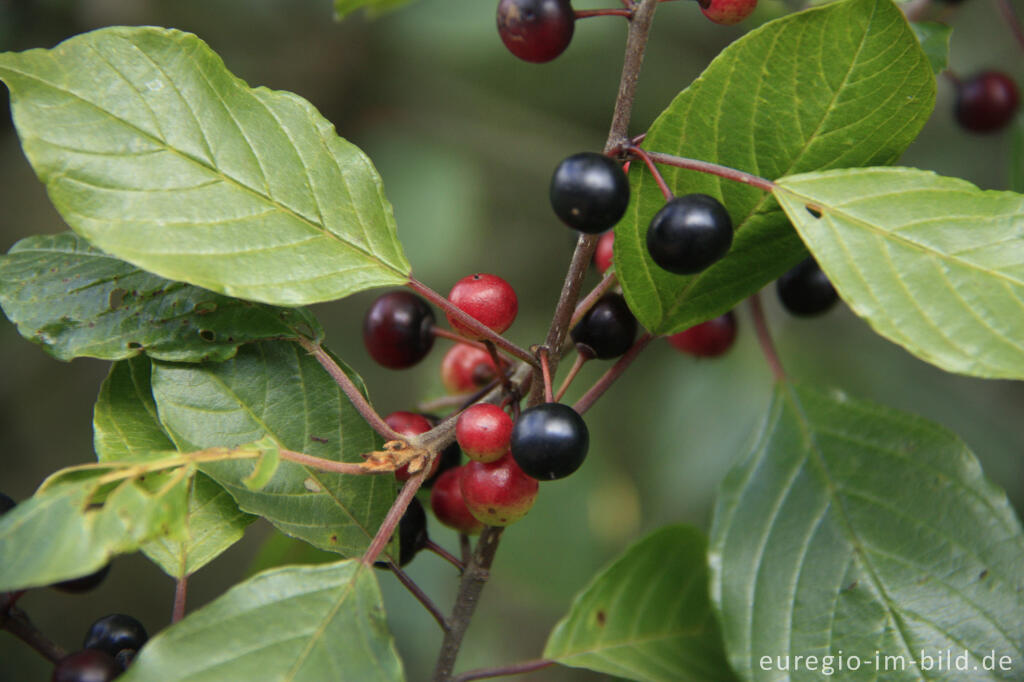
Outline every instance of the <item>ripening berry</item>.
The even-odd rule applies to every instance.
[[[460,414],[456,422],[455,434],[458,443],[469,458],[477,461],[486,462],[497,460],[507,452],[513,427],[512,418],[497,405],[481,403],[469,407]]]
[[[733,229],[731,218],[725,208],[717,199],[705,194],[689,194],[672,199],[654,216],[647,231],[646,242],[650,256],[659,267],[676,274],[694,274],[700,272],[723,257],[732,245]]]
[[[549,61],[560,55],[570,44],[574,32],[575,14],[569,0],[500,0],[497,10],[497,28],[502,41],[514,55],[528,62],[541,63]]]
[[[483,529],[483,524],[474,517],[467,507],[461,491],[461,481],[465,471],[465,466],[460,466],[444,472],[438,477],[431,491],[431,506],[436,518],[444,525],[467,535],[476,535]]]
[[[554,212],[567,226],[588,234],[598,234],[614,226],[623,216],[629,203],[630,192],[628,179],[619,162],[605,155],[592,152],[582,152],[564,159],[556,168],[550,184],[549,197]]]
[[[1005,128],[1015,117],[1019,104],[1019,96],[1017,86],[1011,78],[1004,73],[996,71],[984,71],[960,82],[957,88],[955,107],[955,117],[959,124],[969,131],[982,133],[995,132]]]
[[[460,487],[464,501],[471,514],[481,523],[491,526],[507,526],[521,519],[533,505],[538,492],[538,481],[525,474],[509,453],[498,460],[487,463],[472,461],[463,466],[465,470],[461,478]]]
[[[493,359],[488,351],[465,343],[457,343],[446,353],[442,361],[440,370],[442,382],[449,393],[461,393],[479,389],[498,377],[497,369]],[[507,364],[502,360],[503,367]]]
[[[725,314],[696,325],[676,334],[667,337],[670,344],[679,351],[699,357],[715,357],[723,354],[731,348],[737,335],[737,326],[735,314],[731,311]]]
[[[722,25],[732,25],[740,22],[749,16],[756,8],[757,0],[701,0],[701,10],[704,15],[713,22]]]
[[[463,278],[454,285],[448,297],[454,305],[485,326],[498,333],[503,332],[511,326],[518,312],[518,302],[514,289],[503,279],[495,275],[478,273]],[[447,317],[450,324],[457,331],[468,338],[476,339],[480,336],[458,321],[449,313]]]
[[[551,480],[563,478],[573,473],[582,465],[589,449],[589,432],[581,416],[570,406],[559,403],[545,403],[527,409],[522,412],[513,429],[510,450],[512,456],[526,474],[538,480]]]
[[[594,263],[599,272],[603,274],[613,265],[614,231],[608,231],[600,237],[594,253]]]
[[[56,665],[51,678],[51,682],[109,682],[121,674],[122,670],[111,655],[103,651],[89,649],[73,653],[60,660]]]
[[[417,364],[428,354],[434,343],[433,329],[435,321],[433,312],[425,301],[413,293],[399,290],[382,295],[371,305],[364,319],[363,332],[364,344],[371,356],[382,366],[393,369],[403,369]]]

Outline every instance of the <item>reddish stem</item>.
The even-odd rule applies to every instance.
[[[7,631],[28,645],[38,653],[55,664],[67,655],[67,651],[44,635],[30,620],[24,612],[10,605],[0,613],[0,628]],[[8,603],[13,605],[13,600]]]
[[[755,293],[748,299],[758,341],[763,354],[776,382],[785,381],[786,375],[766,322],[759,293]]]
[[[656,166],[650,155],[640,148],[635,146],[630,146],[629,152],[639,157],[645,164],[653,176],[666,201],[670,201],[674,198],[674,194],[667,185],[662,175]]]
[[[625,148],[628,153],[643,159],[642,153],[647,155],[653,162],[706,173],[753,186],[768,192],[774,191],[775,183],[762,177],[717,164],[693,159],[655,152],[645,152],[634,146],[630,145]]]
[[[428,539],[424,547],[426,549],[436,554],[450,563],[461,572],[465,569],[463,562],[432,540]]]
[[[406,588],[424,607],[433,617],[437,622],[443,631],[448,631],[448,625],[441,611],[419,586],[392,560],[388,560],[388,566],[392,572],[396,577]]]
[[[355,475],[375,475],[379,473],[391,473],[387,472],[369,471],[356,463],[342,462],[326,459],[284,449],[279,449],[281,459],[319,470],[328,472]]]
[[[581,415],[588,411],[592,406],[610,387],[629,366],[640,352],[649,344],[653,337],[649,332],[642,335],[624,355],[596,381],[594,385],[575,403],[574,408]]]
[[[467,338],[453,331],[442,328],[435,325],[432,329],[432,333],[437,337],[444,338],[459,343],[471,345],[482,350],[486,349],[485,345],[479,341]]]
[[[1012,5],[1006,0],[995,0],[997,7],[1014,36],[1019,46],[1024,50],[1024,28]]]
[[[578,352],[576,359],[568,374],[565,378],[555,397],[556,402],[561,400],[568,388],[579,372],[582,367],[590,358],[583,353]]]
[[[174,600],[171,619],[171,623],[176,623],[183,619],[186,613],[187,587],[188,575],[184,575],[176,581]]]
[[[365,565],[372,566],[388,543],[402,517],[416,493],[419,489],[429,472],[429,466],[425,466],[422,470],[411,476],[405,483],[394,503],[393,503],[370,545],[364,554],[361,560]]]
[[[529,673],[546,668],[555,664],[555,661],[541,659],[523,662],[507,666],[484,669],[478,669],[466,672],[454,678],[452,682],[469,682],[473,680],[485,679],[524,673]]]
[[[633,15],[633,11],[629,9],[598,9],[596,10],[578,10],[574,12],[576,20],[577,19],[599,16],[621,16],[630,19]]]
[[[552,391],[552,382],[550,366],[549,353],[548,348],[543,347],[538,350],[538,354],[540,359],[543,382],[544,398],[545,402],[554,402]]]

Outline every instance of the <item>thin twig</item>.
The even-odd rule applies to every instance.
[[[318,457],[285,449],[279,449],[280,457],[285,460],[322,471],[354,475],[366,475],[384,473],[392,473],[387,471],[377,471],[369,470],[357,463],[341,462]]]
[[[184,618],[186,612],[187,592],[187,587],[188,575],[184,574],[176,582],[174,600],[171,619],[171,624],[176,623]]]
[[[501,384],[506,393],[511,394],[513,390],[509,379],[507,373],[502,370],[503,361],[499,355],[495,344],[490,340],[485,340],[484,344],[494,366]]]
[[[542,347],[538,350],[538,354],[541,364],[541,370],[543,382],[543,387],[544,401],[548,403],[554,402],[552,391],[552,379],[550,365],[551,363],[549,349],[546,347]]]
[[[573,329],[600,298],[611,288],[617,283],[617,277],[615,271],[609,271],[604,276],[600,282],[580,301],[575,310],[570,321],[569,328]]]
[[[656,163],[712,174],[727,179],[749,185],[768,192],[774,191],[775,183],[765,178],[714,163],[656,152],[645,151],[644,154]],[[634,154],[639,150],[636,146],[625,146],[627,153]]]
[[[755,293],[748,299],[758,341],[763,354],[776,382],[785,381],[786,375],[767,325],[762,306],[759,293]]]
[[[432,327],[432,333],[437,337],[444,338],[451,341],[473,346],[482,350],[486,349],[485,345],[479,341],[467,338],[453,331],[452,331],[436,325]]]
[[[1024,49],[1024,28],[1012,5],[1006,0],[995,0],[996,4],[1006,23],[1009,27],[1015,38],[1020,48]]]
[[[393,561],[389,559],[387,563],[390,569],[396,577],[406,588],[424,607],[435,619],[443,631],[447,632],[448,626],[443,614],[440,610],[423,590]]]
[[[407,285],[419,294],[442,309],[446,314],[451,316],[483,338],[493,341],[496,345],[515,357],[536,367],[536,359],[528,352],[492,330],[453,304],[447,299],[414,278],[410,277]]]
[[[639,157],[643,161],[654,178],[666,201],[670,201],[674,198],[674,194],[668,186],[662,175],[650,155],[640,148],[635,146],[629,146],[628,152]]]
[[[600,16],[620,16],[628,18],[632,17],[633,12],[628,9],[598,9],[596,10],[578,10],[574,12],[575,19],[579,19]]]
[[[424,548],[443,558],[454,566],[461,572],[465,569],[464,563],[444,548],[432,540],[427,539]]]
[[[67,651],[44,635],[30,620],[24,612],[12,606],[0,615],[0,629],[6,630],[28,645],[38,653],[50,661],[56,663],[67,656]]]
[[[600,377],[590,389],[577,401],[573,407],[578,414],[583,414],[590,409],[595,402],[600,398],[629,366],[640,352],[649,344],[653,337],[649,332],[642,335],[620,359]]]
[[[422,470],[414,474],[406,481],[394,503],[389,510],[371,543],[361,559],[362,563],[371,567],[391,539],[402,517],[416,493],[429,473],[430,466],[425,466]]]
[[[387,441],[402,439],[400,435],[388,426],[347,375],[328,353],[316,342],[301,337],[296,340],[302,347],[314,357],[335,381],[365,421],[379,434]]]
[[[586,353],[578,352],[573,365],[554,398],[555,403],[560,401],[584,364],[591,359]]]
[[[469,682],[473,680],[486,679],[517,674],[534,672],[556,664],[553,660],[539,659],[531,661],[527,661],[507,666],[484,669],[479,669],[468,671],[454,678],[452,682]]]

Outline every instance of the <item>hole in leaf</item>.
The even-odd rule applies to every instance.
[[[142,349],[143,347],[144,346],[140,343],[136,342],[129,342],[127,345],[128,348],[133,350]]]
[[[805,206],[805,207],[809,214],[816,219],[820,219],[822,216],[822,212],[818,209],[809,205]]]
[[[216,334],[211,330],[207,329],[199,330],[199,335],[201,339],[208,342],[212,342],[216,340]]]
[[[111,310],[118,310],[123,304],[125,298],[129,293],[125,290],[120,288],[116,288],[110,291],[108,298],[108,305]]]

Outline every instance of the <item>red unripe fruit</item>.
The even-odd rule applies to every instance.
[[[549,61],[560,55],[569,45],[574,31],[575,15],[570,0],[500,0],[497,10],[497,25],[499,34],[506,47],[516,56],[528,62],[541,63]]]
[[[523,472],[509,453],[494,462],[486,463],[471,461],[466,464],[460,486],[464,501],[471,514],[479,521],[490,526],[507,526],[524,517],[533,505],[537,496],[539,484],[537,480],[530,477]]]
[[[601,236],[597,244],[594,256],[594,263],[600,273],[604,274],[613,263],[613,254],[614,232],[609,230]]]
[[[422,415],[409,412],[399,411],[387,415],[384,419],[385,423],[402,436],[415,436],[429,431],[432,427],[430,421]],[[412,475],[408,470],[408,465],[404,465],[395,471],[395,478],[399,481],[407,481]],[[434,458],[427,479],[435,473],[440,463],[440,456]]]
[[[962,127],[970,131],[982,133],[998,131],[1008,125],[1016,114],[1019,103],[1019,95],[1016,85],[1012,79],[1004,73],[996,71],[985,71],[964,80],[958,86],[955,107],[955,115],[958,122]]]
[[[456,343],[444,356],[441,366],[441,379],[447,391],[451,393],[462,393],[483,387],[498,376],[497,369],[489,352],[471,345],[463,343]],[[507,365],[503,360],[502,365]]]
[[[740,22],[750,15],[756,9],[757,0],[710,0],[706,8],[701,1],[702,7],[701,11],[706,17],[715,23],[723,25],[732,25]]]
[[[735,314],[731,311],[723,315],[701,323],[679,333],[667,337],[670,344],[678,350],[699,357],[715,357],[723,354],[731,348],[735,340],[737,332]]]
[[[457,442],[469,458],[482,462],[491,462],[497,460],[508,451],[513,425],[511,417],[497,405],[481,403],[469,407],[457,418],[455,432]]]
[[[454,285],[448,297],[453,304],[485,326],[498,333],[503,332],[511,326],[518,312],[518,304],[515,290],[503,279],[492,274],[478,273],[463,278]],[[448,314],[448,321],[455,330],[469,338],[480,338],[477,334]]]
[[[442,524],[467,535],[476,535],[483,529],[483,524],[472,515],[466,505],[461,490],[461,481],[465,471],[465,466],[459,466],[444,472],[437,478],[431,491],[430,503],[435,516]]]

